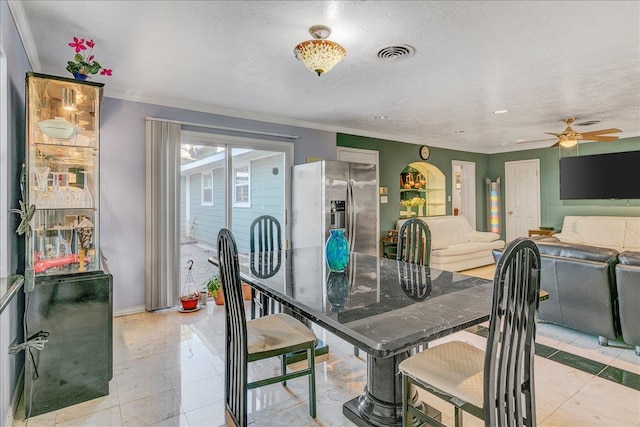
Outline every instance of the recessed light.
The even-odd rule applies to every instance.
[[[498,110],[494,111],[494,114],[504,114],[508,112],[508,110],[506,109],[500,109],[502,110]]]
[[[383,120],[387,119],[388,117],[389,116],[381,115],[377,115],[379,116],[374,116],[374,119]]]
[[[517,139],[516,142],[523,142],[526,140],[524,139]]]

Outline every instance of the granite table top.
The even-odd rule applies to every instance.
[[[375,357],[389,357],[425,343],[488,320],[492,301],[492,282],[484,279],[407,263],[377,256],[351,252],[347,270],[341,273],[329,272],[325,262],[322,248],[306,248],[283,251],[281,268],[273,276],[266,278],[258,277],[251,272],[248,255],[239,255],[242,279],[289,309],[311,320]],[[217,260],[210,258],[210,263],[217,264]]]

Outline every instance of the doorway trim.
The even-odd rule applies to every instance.
[[[455,167],[460,166],[462,170],[461,181],[461,202],[463,207],[465,207],[464,211],[462,212],[474,230],[477,229],[476,189],[476,163],[474,162],[458,160],[451,160],[452,180],[451,184],[452,204],[452,209],[451,214],[454,214],[456,184]]]
[[[539,227],[541,220],[540,191],[540,159],[529,159],[525,160],[505,162],[505,186],[504,190],[505,198],[504,208],[505,216],[505,237],[508,242],[518,237],[527,236],[528,229]],[[518,182],[513,182],[512,177],[514,172],[518,172],[522,179]],[[515,219],[518,219],[519,228],[517,231]],[[522,212],[526,210],[530,214],[522,216]],[[518,195],[527,197],[524,199],[517,199]],[[533,168],[533,174],[527,173]]]

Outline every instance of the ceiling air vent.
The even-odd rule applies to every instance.
[[[415,48],[409,45],[392,45],[381,48],[377,53],[377,57],[384,60],[395,60],[406,59],[412,57],[415,53]]]
[[[600,123],[600,120],[589,120],[591,121],[586,121],[578,123],[575,123],[576,126],[590,126],[595,124]]]

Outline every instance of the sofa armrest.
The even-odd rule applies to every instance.
[[[492,242],[500,239],[500,235],[492,232],[487,232],[473,231],[468,234],[469,238],[469,241],[474,242]]]

